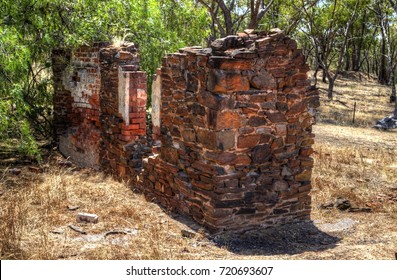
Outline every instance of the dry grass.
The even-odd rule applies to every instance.
[[[315,145],[312,199],[312,219],[314,223],[296,227],[291,226],[273,231],[259,230],[238,236],[211,236],[193,222],[174,213],[169,213],[155,204],[146,201],[141,195],[134,193],[126,183],[120,183],[94,170],[62,166],[60,157],[54,156],[39,170],[25,166],[17,166],[22,172],[18,175],[13,175],[10,168],[0,167],[0,259],[392,259],[397,249],[397,157],[395,150],[397,131],[383,132],[368,128],[377,120],[391,112],[385,88],[368,81],[363,84],[356,81],[342,81],[337,83],[337,101],[327,102],[323,100],[319,118],[320,122],[314,128],[317,140]],[[348,198],[355,207],[371,207],[372,213],[354,213],[319,209],[318,205],[334,200],[338,197]],[[98,224],[76,224],[77,212],[96,213],[99,217]],[[355,100],[360,104],[356,127],[349,127],[350,111],[339,100],[349,105]],[[322,229],[323,225],[334,224],[347,219],[353,221],[355,225],[341,230],[331,231]],[[180,231],[191,227],[198,233],[193,237],[184,237]],[[69,229],[70,224],[85,230],[88,234],[81,234]],[[110,231],[124,231],[125,234],[104,235]],[[67,206],[79,206],[79,210],[69,210]],[[380,99],[371,92],[382,92]],[[341,113],[336,117],[335,109]],[[331,120],[338,124],[330,124]]]
[[[124,183],[119,183],[101,173],[88,169],[78,170],[58,166],[53,160],[50,167],[43,173],[34,173],[24,166],[20,175],[7,174],[7,181],[3,181],[1,185],[2,194],[0,201],[2,206],[0,212],[0,259],[132,259],[175,259],[186,258],[186,253],[194,254],[200,251],[197,245],[189,246],[192,242],[199,243],[202,238],[200,232],[193,240],[182,237],[181,230],[188,227],[178,222],[156,205],[148,202],[140,195],[136,194]],[[99,217],[99,222],[95,224],[76,224],[76,212],[96,213]],[[67,226],[74,225],[86,231],[86,235],[75,232]],[[108,231],[124,231],[128,234],[115,234],[104,236]],[[69,210],[67,206],[79,206],[79,210],[73,211]],[[188,251],[185,247],[192,247]]]
[[[322,204],[339,197],[343,197],[347,198],[354,204],[359,207],[369,207],[378,213],[384,213],[389,215],[390,217],[397,218],[397,176],[396,169],[397,155],[394,151],[386,149],[381,149],[375,146],[340,146],[318,143],[314,146],[316,151],[315,157],[315,167],[312,180],[313,184],[313,189],[312,193],[314,206]]]
[[[334,91],[334,97],[332,101],[328,100],[327,95],[328,84],[323,84],[319,78],[318,85],[320,91],[321,103],[322,105],[319,110],[319,116],[318,120],[321,122],[342,125],[365,127],[372,127],[376,121],[392,114],[394,104],[389,103],[390,87],[379,85],[375,79],[364,74],[352,72],[348,72],[343,75],[335,82]],[[354,106],[355,101],[356,105],[355,123],[352,122]]]

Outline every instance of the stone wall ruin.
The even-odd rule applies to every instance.
[[[308,111],[318,106],[318,91],[310,85],[307,75],[309,69],[295,41],[276,30],[268,33],[251,31],[217,40],[212,43],[212,48],[190,47],[165,57],[153,85],[152,102],[153,135],[145,136],[146,75],[139,70],[136,49],[119,49],[107,46],[98,51],[98,63],[100,87],[95,109],[95,117],[75,113],[76,94],[66,86],[66,81],[73,81],[75,75],[65,74],[65,67],[54,65],[56,91],[54,104],[57,129],[61,152],[79,161],[79,157],[74,154],[83,150],[96,155],[94,163],[119,177],[129,178],[150,200],[156,201],[169,209],[181,212],[213,231],[231,230],[236,231],[276,225],[309,218],[310,206],[311,173],[313,165],[311,156],[314,136],[311,132],[313,117]],[[77,146],[76,138],[81,142],[92,134],[100,140],[89,148]],[[60,53],[55,57],[66,57],[69,61],[73,54]],[[162,145],[153,150],[151,137]],[[85,131],[86,135],[78,134],[79,130]]]
[[[139,70],[139,57],[136,46],[132,44],[125,44],[120,47],[111,46],[107,43],[98,43],[91,47],[85,46],[74,51],[66,50],[55,50],[52,54],[55,92],[54,97],[54,116],[55,138],[58,142],[60,152],[80,165],[104,170],[123,178],[136,178],[137,173],[141,168],[143,155],[151,153],[150,144],[150,137],[146,137],[146,122],[147,84],[146,73]]]

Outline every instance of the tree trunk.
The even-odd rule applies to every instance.
[[[332,100],[333,98],[333,90],[334,86],[335,78],[333,78],[329,76],[328,79],[329,82],[328,87],[328,92],[327,90],[328,96],[327,94],[328,98],[328,99]]]
[[[391,79],[390,84],[391,82],[391,90],[390,101],[391,103],[396,102],[396,93],[395,76],[395,70],[393,71],[392,69]]]
[[[318,64],[316,67],[313,75],[314,79],[314,86],[317,86],[317,82],[318,80],[317,76],[319,68],[320,68]]]
[[[363,16],[361,20],[361,32],[359,36],[358,42],[356,43],[353,42],[353,47],[354,45],[352,56],[352,70],[356,72],[360,71],[361,65],[361,57],[364,43],[364,39],[366,30],[367,14],[367,10],[364,10],[364,12]]]
[[[387,55],[386,50],[386,40],[383,35],[382,38],[381,56],[380,61],[380,66],[378,79],[379,81],[382,85],[386,85],[388,84],[387,71],[387,66],[386,59]]]
[[[324,69],[322,69],[322,81],[323,83],[327,83],[327,79],[326,70]]]
[[[391,88],[390,99],[390,103],[396,102],[396,80],[395,73],[394,75],[395,70],[392,70],[391,79],[390,78]]]
[[[361,53],[361,49],[354,45],[352,55],[352,70],[356,72],[360,70]]]
[[[396,118],[397,118],[397,102],[395,102],[395,105],[393,117]]]
[[[351,69],[350,66],[351,68],[350,63],[350,56],[349,52],[346,52],[345,59],[345,71],[349,71]],[[353,62],[354,64],[354,61]]]

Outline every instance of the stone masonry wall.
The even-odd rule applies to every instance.
[[[164,59],[152,86],[152,134],[148,135],[146,125],[146,105],[147,95],[146,74],[139,69],[139,54],[133,43],[117,47],[102,43],[89,47],[82,47],[75,51],[57,50],[53,52],[53,63],[55,92],[54,101],[54,133],[62,153],[81,165],[102,169],[120,178],[129,180],[151,200],[189,216],[212,231],[232,230],[237,231],[272,226],[309,218],[312,160],[314,136],[311,131],[313,122],[312,109],[319,107],[318,90],[311,87],[307,75],[309,69],[295,41],[285,36],[281,31],[259,32],[253,30],[213,41],[211,48],[194,47],[181,49],[179,53],[170,54]]]
[[[211,49],[187,48],[164,58],[161,70],[161,101],[159,138],[161,142],[160,154],[144,159],[143,190],[147,196],[170,208],[188,215],[211,230],[244,230],[260,226],[265,227],[301,219],[308,219],[310,212],[311,173],[313,165],[312,153],[313,135],[311,131],[313,118],[308,109],[318,107],[318,91],[310,86],[307,74],[309,69],[295,41],[276,30],[269,33],[251,31],[213,41]]]
[[[53,52],[53,65],[55,90],[54,99],[54,114],[55,138],[58,142],[61,153],[83,166],[87,166],[108,171],[120,177],[135,178],[142,165],[142,157],[151,152],[146,136],[146,73],[139,70],[139,56],[136,47],[132,44],[126,44],[120,47],[111,46],[107,43],[98,43],[91,47],[81,47],[75,51],[57,50]]]

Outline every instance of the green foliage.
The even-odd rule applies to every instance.
[[[193,1],[185,0],[164,0],[160,1],[154,0],[136,0],[128,7],[130,12],[126,15],[125,26],[129,27],[123,30],[125,39],[139,44],[139,47],[142,59],[141,64],[142,68],[148,73],[149,81],[157,68],[161,65],[161,59],[166,53],[173,52],[184,46],[193,45],[204,45],[209,33],[208,27],[209,21],[205,10],[195,5]]]
[[[55,0],[0,0],[0,141],[13,138],[18,139],[20,152],[33,157],[39,154],[35,138],[39,136],[48,138],[51,133],[52,99],[53,94],[51,64],[51,50],[61,47],[73,48],[82,45],[87,45],[97,41],[113,41],[119,38],[140,44],[142,67],[151,76],[160,65],[162,57],[168,52],[175,51],[182,46],[202,44],[208,35],[208,18],[204,10],[196,6],[192,0],[106,0],[102,1],[86,0],[71,0],[67,1]]]

